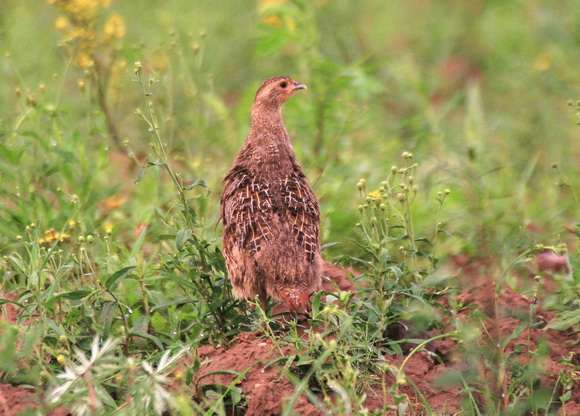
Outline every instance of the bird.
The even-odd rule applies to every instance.
[[[234,296],[240,299],[253,300],[257,298],[262,308],[267,309],[270,298],[290,312],[308,313],[311,295],[320,289],[323,264],[320,252],[320,210],[319,203],[296,157],[290,137],[284,124],[282,109],[286,101],[299,91],[306,90],[307,86],[287,76],[277,76],[264,81],[257,91],[251,109],[251,126],[245,141],[224,180],[220,204],[220,219],[223,225],[223,250],[227,272],[231,283]]]

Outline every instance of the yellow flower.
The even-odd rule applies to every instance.
[[[259,0],[259,5],[258,7],[260,11],[262,11],[268,8],[282,5],[288,1],[286,0]]]
[[[88,53],[84,52],[80,52],[77,56],[76,60],[79,67],[83,69],[87,69],[93,66],[94,65],[94,61],[93,60]]]
[[[262,18],[262,22],[266,25],[273,27],[281,27],[282,25],[282,21],[280,17],[275,15],[270,15]]]
[[[54,228],[53,228],[46,230],[44,233],[44,240],[47,242],[51,242],[57,239],[57,234]]]
[[[92,41],[95,39],[95,35],[94,31],[80,27],[73,27],[67,34],[67,38],[71,40],[76,39],[82,40],[85,41]]]
[[[72,14],[76,15],[79,19],[90,20],[96,17],[97,14],[101,5],[99,0],[70,0],[68,3],[68,7]]]
[[[104,230],[106,234],[111,234],[113,230],[113,224],[110,222],[108,221],[103,224],[103,230]]]
[[[381,201],[382,199],[381,193],[377,190],[376,190],[368,193],[367,197],[374,201]]]
[[[70,235],[66,233],[57,233],[57,238],[59,242],[64,242],[70,239]]]
[[[540,53],[535,59],[532,66],[535,70],[540,72],[544,72],[550,69],[552,64],[552,61],[550,56],[546,53]]]
[[[57,232],[53,227],[43,232],[43,238],[38,239],[38,243],[42,245],[47,245],[56,241],[59,242],[64,242],[70,239],[70,234]]]
[[[70,23],[67,17],[63,16],[59,16],[55,21],[54,25],[57,30],[62,30],[60,31],[67,29],[70,25]]]
[[[276,14],[277,10],[275,10],[289,1],[286,0],[259,0],[258,5],[258,11],[262,16],[262,23],[269,26],[277,28],[284,26],[291,32],[294,32],[296,28],[296,24],[295,20],[291,17],[285,16],[283,18]]]
[[[112,14],[107,20],[105,24],[103,29],[104,33],[107,37],[112,38],[120,39],[124,37],[126,33],[126,29],[125,24],[123,19],[120,15],[116,14]]]

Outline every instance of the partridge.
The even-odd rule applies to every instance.
[[[270,297],[293,312],[306,312],[309,308],[311,294],[320,288],[323,263],[321,258],[319,231],[320,223],[319,204],[296,158],[290,138],[283,121],[282,108],[285,102],[298,91],[305,90],[306,86],[286,76],[267,79],[257,91],[251,110],[251,128],[244,144],[235,159],[233,166],[225,178],[221,204],[220,216],[224,226],[223,249],[227,269],[234,295],[243,299],[258,299],[265,308]]]

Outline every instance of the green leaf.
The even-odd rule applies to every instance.
[[[140,251],[143,244],[145,240],[145,237],[147,233],[149,226],[144,226],[137,240],[132,248],[131,252],[131,256],[133,257]],[[148,218],[144,221],[147,225],[148,224],[149,218]]]
[[[16,350],[18,334],[18,329],[14,326],[0,321],[0,370],[8,372],[16,370]]]
[[[129,335],[134,336],[140,337],[151,341],[152,342],[161,350],[165,349],[164,348],[162,342],[156,337],[142,331],[130,331]]]
[[[160,314],[161,313],[155,312],[151,318],[151,324],[153,328],[156,332],[161,333],[166,332],[168,328],[168,321]]]
[[[40,324],[32,325],[23,333],[23,339],[20,340],[20,345],[18,353],[20,357],[30,357],[34,348],[40,344],[45,329],[44,324]]]
[[[13,165],[17,165],[21,158],[25,151],[21,149],[15,150],[17,149],[12,149],[4,144],[0,142],[0,157],[8,162]]]
[[[263,25],[262,28],[262,34],[258,39],[256,45],[256,50],[259,56],[266,56],[273,55],[279,52],[291,39],[291,38],[286,32],[273,29],[267,26]]]
[[[176,248],[179,250],[181,250],[188,239],[191,238],[192,232],[190,229],[181,229],[177,232],[175,240]]]
[[[566,311],[558,314],[555,318],[551,320],[545,328],[546,330],[551,329],[561,331],[566,330],[576,325],[580,324],[580,309],[574,309],[576,310]]]
[[[204,378],[207,377],[214,375],[233,375],[239,378],[242,373],[232,370],[214,370],[216,371],[212,371],[205,373],[198,378],[198,382]]]
[[[112,325],[113,320],[116,308],[115,302],[106,302],[103,306],[100,314],[99,315],[99,322],[103,327],[104,333],[108,334]]]
[[[242,398],[242,392],[240,388],[238,387],[234,387],[230,389],[231,403],[233,405],[235,405],[241,402]]]
[[[136,279],[130,278],[126,278],[120,282],[118,290],[115,292],[119,294],[119,298],[131,307],[141,300],[140,289],[139,283]]]
[[[9,299],[4,298],[0,298],[0,305],[7,304],[13,304],[21,308],[25,308],[23,307],[25,306],[20,303]]]
[[[143,178],[145,173],[145,169],[141,168],[140,168],[134,181],[135,184],[140,183]]]
[[[161,309],[164,309],[170,306],[181,305],[183,305],[189,303],[193,303],[192,299],[188,297],[189,298],[180,298],[162,302],[157,304],[152,308],[151,307],[151,312],[154,312]]]
[[[136,268],[134,267],[136,266],[127,266],[115,272],[107,279],[105,283],[105,287],[110,291],[113,291],[116,286],[118,281],[124,277],[131,271]]]
[[[92,291],[88,290],[73,290],[75,291],[71,291],[58,294],[53,297],[50,301],[53,302],[60,299],[73,300],[80,300],[86,297],[92,293]]]

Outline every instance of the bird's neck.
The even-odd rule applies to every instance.
[[[282,171],[287,168],[290,168],[295,157],[292,145],[287,131],[284,125],[281,108],[280,106],[266,106],[254,103],[251,113],[251,128],[246,141],[244,148],[241,153],[245,155],[251,154],[251,157],[260,161],[262,171],[270,166],[275,171]]]
[[[258,103],[254,103],[251,112],[251,131],[256,132],[265,131],[274,133],[278,131],[286,132],[283,119],[281,106],[267,105]]]

